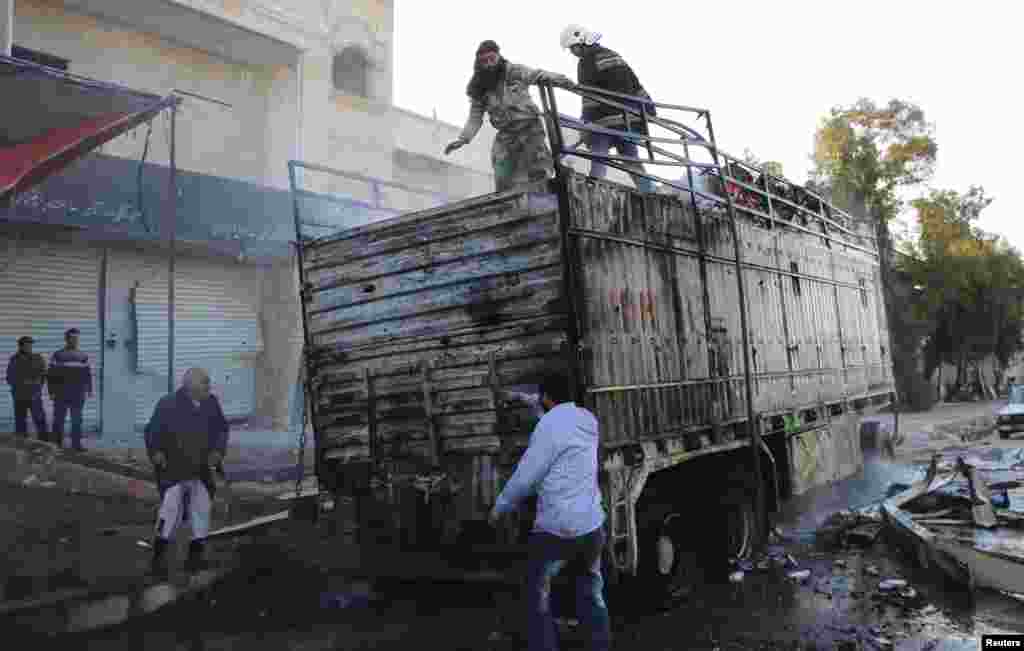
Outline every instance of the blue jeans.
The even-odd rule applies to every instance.
[[[590,143],[589,148],[591,153],[597,155],[607,155],[613,146],[619,156],[639,158],[637,143],[627,137],[621,137],[600,133],[589,133]],[[642,192],[654,192],[654,183],[648,178],[632,175],[636,188]],[[590,175],[595,178],[605,178],[607,171],[607,164],[598,160],[592,160]],[[642,173],[645,168],[639,163],[624,163],[624,166],[636,169]]]
[[[63,438],[65,418],[69,411],[71,416],[71,439],[74,447],[80,447],[81,443],[84,400],[75,398],[56,398],[54,402],[53,438],[56,445],[63,445]]]
[[[576,582],[576,614],[581,626],[589,636],[589,648],[595,651],[607,651],[610,647],[610,620],[603,594],[603,580],[601,570],[601,555],[605,540],[603,526],[591,533],[574,539],[564,539],[547,533],[535,532],[530,535],[525,601],[528,608],[528,648],[532,651],[558,651],[558,635],[551,609],[550,596],[552,579],[569,564],[576,566],[579,572]]]

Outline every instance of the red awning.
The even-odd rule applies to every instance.
[[[25,191],[84,155],[128,130],[151,119],[178,100],[172,96],[164,97],[135,91],[112,84],[87,79],[21,60],[0,56],[0,96],[6,98],[0,130],[0,203],[12,193]]]

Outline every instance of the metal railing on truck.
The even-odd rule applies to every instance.
[[[700,272],[706,320],[709,302],[707,267],[709,259],[700,213],[724,212],[733,242],[733,265],[736,274],[743,359],[743,379],[746,407],[746,429],[751,443],[753,476],[762,477],[760,453],[764,446],[755,409],[747,292],[743,269],[752,267],[744,263],[736,216],[739,212],[771,229],[784,226],[822,239],[827,247],[840,246],[877,258],[875,238],[850,216],[819,196],[782,177],[773,175],[718,149],[709,109],[663,103],[588,86],[578,86],[564,91],[619,112],[625,125],[625,130],[607,128],[583,122],[559,112],[553,85],[540,85],[540,95],[559,188],[564,261],[567,266],[565,294],[570,298],[569,350],[579,351],[572,359],[576,399],[581,402],[590,391],[583,384],[581,295],[571,284],[581,277],[580,261],[572,239],[586,237],[589,233],[571,224],[565,157],[577,157],[618,169],[636,179],[643,178],[687,194],[696,217]],[[591,136],[598,135],[631,141],[646,157],[607,153],[583,152],[577,148],[582,141],[567,145],[566,130]],[[760,530],[766,518],[764,487],[756,481],[755,508]],[[639,165],[686,170],[686,182],[650,172]],[[667,110],[702,121],[706,135],[681,120],[664,117]],[[695,172],[709,180],[712,192],[705,191],[696,183]],[[695,150],[707,156],[704,162],[693,157]],[[655,126],[668,135],[660,136],[650,133]],[[667,149],[673,145],[681,148],[681,153]]]

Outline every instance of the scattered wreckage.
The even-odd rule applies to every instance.
[[[972,588],[984,587],[1014,594],[1024,593],[1024,448],[990,448],[983,451],[951,450],[933,456],[924,480],[890,497],[881,504],[881,513],[887,529],[914,553],[922,567],[937,567],[954,580]]]

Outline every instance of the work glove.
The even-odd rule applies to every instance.
[[[449,155],[449,154],[467,144],[462,138],[457,138],[451,142],[445,147],[444,151],[445,155]]]

